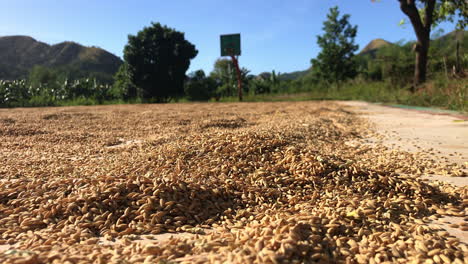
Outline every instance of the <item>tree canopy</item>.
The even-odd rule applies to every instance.
[[[234,96],[236,89],[237,82],[237,78],[234,63],[230,59],[226,59],[222,58],[215,61],[213,70],[210,74],[210,77],[215,80],[218,85],[217,92],[218,96]],[[248,91],[248,76],[250,71],[245,68],[241,68],[241,79],[243,86],[244,93]]]
[[[172,98],[182,96],[184,92],[184,86],[185,74],[190,65],[190,60],[196,57],[198,52],[193,44],[185,39],[184,34],[166,26],[163,26],[159,23],[152,23],[151,27],[146,27],[135,35],[128,35],[128,43],[124,49],[124,60],[127,65],[128,75],[132,84],[139,88],[142,97],[146,99],[151,99],[157,102],[165,102]]]
[[[216,81],[212,78],[206,76],[203,70],[198,70],[189,74],[185,86],[185,94],[189,100],[194,101],[205,101],[210,99],[210,98],[215,96],[215,92],[217,87]]]
[[[426,81],[428,57],[428,54],[430,46],[430,38],[431,30],[440,23],[444,21],[457,22],[457,27],[463,30],[468,22],[468,3],[464,0],[398,0],[401,10],[409,19],[412,25],[417,38],[417,41],[414,47],[416,54],[414,73],[413,89],[418,85],[423,83]],[[375,2],[378,0],[370,0]]]
[[[324,34],[317,37],[317,43],[322,48],[316,59],[311,60],[313,72],[316,78],[334,83],[343,81],[349,78],[353,78],[357,73],[357,66],[354,60],[354,52],[358,50],[358,45],[354,44],[354,39],[357,33],[357,26],[352,26],[349,21],[350,16],[346,14],[339,18],[340,13],[337,6],[330,9],[330,10],[326,20],[323,25]]]

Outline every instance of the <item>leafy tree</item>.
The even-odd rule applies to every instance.
[[[271,79],[271,77],[272,73],[268,72],[263,72],[259,74],[258,73],[257,79],[264,81],[267,81]]]
[[[212,78],[206,76],[203,70],[197,70],[189,75],[185,87],[185,93],[188,99],[194,101],[203,101],[208,100],[212,97],[215,96],[215,92],[217,87],[216,81]]]
[[[114,77],[113,92],[116,97],[126,99],[132,99],[138,97],[138,91],[136,86],[132,83],[128,69],[128,65],[127,63],[123,63],[119,68],[117,72]]]
[[[320,80],[324,80],[330,82],[337,83],[356,76],[357,72],[357,65],[354,59],[354,52],[358,50],[358,45],[354,45],[354,39],[357,33],[357,26],[352,26],[349,22],[350,15],[346,14],[339,18],[340,13],[339,12],[338,7],[331,8],[323,27],[324,35],[317,37],[317,43],[322,49],[317,58],[311,60],[313,73]]]
[[[209,75],[219,84],[218,91],[219,96],[231,96],[235,90],[234,89],[234,85],[236,85],[236,79],[235,70],[233,62],[229,59],[219,59],[215,62],[213,71]]]
[[[261,94],[273,92],[277,92],[281,89],[280,85],[282,82],[279,78],[280,74],[277,74],[274,70],[271,72],[263,72],[259,74],[249,82],[249,89],[250,87],[252,93],[257,94]]]
[[[268,81],[260,79],[255,79],[251,81],[250,86],[251,90],[253,94],[261,94],[270,93],[271,91],[271,85]]]
[[[273,91],[277,92],[279,90],[280,82],[281,82],[278,77],[281,74],[277,74],[273,69],[270,79],[270,80],[272,88]]]
[[[455,73],[462,73],[464,68],[468,66],[466,59],[463,58],[463,51],[468,50],[468,31],[456,31],[435,39],[432,37],[429,51],[428,68],[428,72],[433,73],[438,71],[440,72],[444,72],[447,70],[448,74],[455,70]],[[457,54],[457,48],[461,52]]]
[[[214,79],[219,85],[217,91],[218,97],[225,96],[234,96],[237,90],[237,77],[235,67],[233,63],[230,59],[219,59],[215,62],[213,71],[210,73],[210,77]],[[242,85],[244,92],[248,92],[249,82],[249,70],[245,68],[241,68],[241,77]]]
[[[415,62],[413,48],[415,41],[408,42],[401,41],[380,47],[375,53],[356,56],[359,62],[360,68],[360,74],[367,79],[379,81],[383,80],[388,81],[394,86],[406,87],[411,84],[414,77],[414,66]],[[460,36],[459,35],[460,32],[454,32],[441,36],[442,33],[432,35],[427,67],[429,76],[435,77],[442,74],[451,74],[453,66],[457,65],[457,57],[455,53]],[[463,36],[461,50],[468,50],[468,31]],[[459,62],[462,68],[468,65],[466,59]]]
[[[42,66],[37,65],[33,67],[29,73],[28,80],[29,84],[36,87],[42,85],[55,86],[55,83],[61,79],[66,79],[66,77],[61,74],[56,70]]]
[[[146,27],[135,36],[131,35],[128,36],[128,43],[124,49],[124,59],[128,66],[127,70],[132,84],[141,89],[141,94],[144,99],[152,99],[158,102],[166,102],[173,98],[183,95],[185,74],[190,65],[190,60],[196,57],[198,52],[193,44],[185,39],[184,34],[166,26],[163,26],[159,23],[152,23],[151,27]]]
[[[413,48],[416,54],[414,73],[414,84],[413,88],[425,82],[427,74],[428,55],[430,44],[431,29],[438,25],[441,22],[445,21],[458,22],[458,27],[464,29],[468,21],[468,5],[466,0],[398,0],[401,10],[409,19],[412,25],[416,35],[417,41]],[[374,2],[378,0],[371,0]]]
[[[400,86],[405,86],[411,79],[411,70],[414,66],[411,57],[411,45],[408,43],[399,42],[391,45],[384,46],[378,50],[376,55],[376,59],[373,63],[377,65],[381,72],[382,79],[386,79],[389,80],[393,87]]]

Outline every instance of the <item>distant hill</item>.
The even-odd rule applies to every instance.
[[[461,44],[461,49],[460,53],[463,54],[468,50],[468,31],[464,31],[463,33],[453,31],[449,33],[435,39],[431,40],[431,49],[434,49],[438,51],[438,53],[446,55],[453,54],[456,49],[456,40],[458,39]],[[379,38],[371,41],[356,55],[358,56],[362,56],[369,59],[375,59],[378,50],[384,47],[391,45],[396,45],[388,41]],[[308,70],[291,72],[292,73],[282,73],[279,78],[281,80],[292,80],[299,79],[307,75],[310,70],[309,68]]]
[[[385,40],[381,39],[374,39],[368,44],[366,46],[358,55],[369,55],[372,57],[374,57],[377,51],[381,48],[387,45],[393,45],[393,44]],[[282,73],[279,77],[280,80],[294,80],[299,79],[307,75],[311,69],[310,67],[309,69],[302,71],[297,71],[289,73]]]
[[[112,77],[122,63],[120,58],[100,48],[94,47],[86,47],[74,42],[64,42],[54,45],[50,45],[36,40],[28,36],[5,36],[0,38],[0,79],[10,80],[26,78],[30,70],[37,65],[56,69],[58,68],[66,70],[83,76],[94,76],[106,81],[112,80]]]
[[[456,50],[457,40],[460,44],[460,54],[463,56],[468,50],[468,31],[460,32],[455,32],[455,31],[447,34],[436,39],[431,42],[431,49],[437,50],[437,52],[446,56],[453,55]]]
[[[309,71],[309,69],[307,70],[301,71],[297,71],[289,73],[281,73],[278,78],[280,80],[294,80],[302,77],[306,75]]]
[[[373,40],[365,46],[363,50],[360,51],[358,55],[365,55],[369,54],[372,56],[374,56],[380,48],[390,45],[394,45],[392,43],[385,40],[381,39],[378,38]]]

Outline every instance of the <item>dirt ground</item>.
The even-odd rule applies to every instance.
[[[466,183],[467,141],[467,123],[458,117],[438,116],[356,102],[279,102],[275,103],[198,103],[183,104],[0,109],[0,263],[159,263],[302,263],[307,262],[330,263],[468,263],[468,251],[466,242],[468,191]]]

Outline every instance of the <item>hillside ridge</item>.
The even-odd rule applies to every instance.
[[[37,40],[29,36],[17,35],[11,36],[0,36],[0,79],[4,79],[9,80],[26,78],[32,68],[37,65],[51,68],[64,67],[75,71],[79,71],[83,74],[96,74],[101,76],[105,79],[111,79],[113,74],[117,71],[122,62],[120,58],[109,52],[101,48],[95,47],[88,47],[72,41],[65,41],[51,45]]]
[[[380,38],[377,38],[372,40],[357,54],[361,55],[370,53],[374,52],[383,47],[388,45],[392,45],[394,44],[390,42]]]
[[[452,50],[456,49],[455,48],[455,39],[458,38],[462,41],[468,37],[468,31],[465,31],[462,33],[455,31],[453,31],[431,40],[431,47],[436,47],[439,49],[445,49],[450,46],[453,46]],[[389,45],[397,45],[381,38],[377,38],[370,41],[356,56],[370,57],[371,59],[375,59],[378,50]],[[296,71],[288,73],[282,73],[280,77],[283,80],[294,80],[302,78],[309,73],[311,68],[303,71]],[[465,46],[467,45],[467,41],[465,41],[461,49],[466,50]]]

